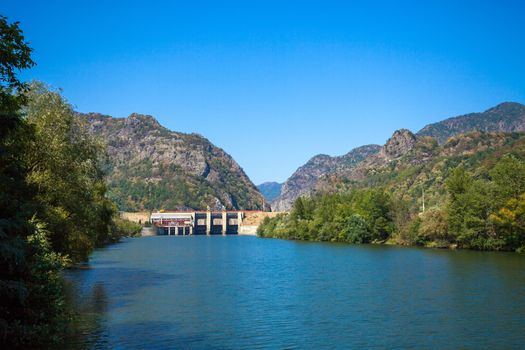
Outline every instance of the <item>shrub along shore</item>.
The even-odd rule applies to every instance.
[[[451,169],[443,169],[441,174],[435,174],[446,178],[444,186],[432,189],[436,192],[442,192],[442,202],[424,211],[420,210],[418,201],[401,198],[396,192],[380,186],[375,187],[352,189],[339,193],[325,193],[297,199],[290,213],[270,219],[265,219],[258,230],[258,236],[287,239],[357,243],[383,243],[448,248],[459,248],[485,250],[525,251],[525,162],[514,155],[508,154],[491,162],[489,167],[475,163],[470,170],[461,164]]]

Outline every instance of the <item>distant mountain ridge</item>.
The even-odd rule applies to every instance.
[[[375,154],[380,150],[380,146],[376,145],[366,145],[354,149],[342,156],[333,157],[326,155],[317,155],[310,159],[306,164],[302,166],[283,184],[280,196],[272,202],[272,211],[288,211],[298,197],[307,194],[314,189],[319,179],[323,176],[329,175],[334,173],[347,171],[352,168],[371,155]]]
[[[274,200],[279,196],[281,192],[282,185],[281,183],[273,182],[266,182],[257,186],[258,189],[264,197],[267,202],[270,202]]]
[[[525,105],[513,102],[505,102],[480,113],[472,113],[451,118],[435,123],[427,125],[416,134],[418,136],[429,136],[434,138],[441,144],[445,143],[449,137],[454,136],[472,131],[495,132],[521,132],[525,131]]]
[[[451,118],[435,123],[427,125],[415,134],[405,128],[396,131],[384,146],[372,145],[358,147],[344,156],[338,157],[332,157],[325,155],[319,155],[312,158],[304,165],[297,169],[291,177],[285,181],[280,196],[272,202],[272,210],[288,211],[298,197],[309,194],[313,191],[327,189],[326,184],[338,179],[361,180],[368,176],[374,176],[376,170],[385,166],[417,148],[416,156],[410,159],[414,163],[427,161],[431,155],[424,147],[431,147],[432,141],[438,144],[444,144],[452,137],[473,132],[494,133],[501,132],[506,133],[521,132],[525,131],[525,105],[513,102],[505,102],[480,113],[472,113]],[[345,164],[345,157],[352,154],[356,157],[350,156],[351,162]]]
[[[96,113],[83,114],[78,113],[79,117],[88,123],[90,132],[107,142],[108,164],[108,179],[109,195],[119,206],[120,210],[128,211],[162,209],[204,209],[208,206],[214,209],[262,209],[264,205],[263,197],[242,169],[231,156],[198,134],[188,134],[171,131],[161,126],[154,117],[135,113],[126,118],[116,118]]]

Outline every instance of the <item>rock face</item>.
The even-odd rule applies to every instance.
[[[336,180],[343,178],[351,180],[362,180],[369,175],[371,169],[378,169],[386,166],[390,163],[414,152],[418,139],[412,132],[406,129],[401,129],[394,132],[392,136],[387,141],[380,149],[377,153],[369,156],[354,167],[343,172],[339,172],[334,175]],[[428,140],[421,138],[423,143]],[[325,182],[319,185],[324,186]]]
[[[406,129],[401,129],[394,132],[392,136],[381,149],[379,156],[388,159],[394,159],[399,157],[411,150],[412,150],[416,142],[416,136],[410,131]]]
[[[281,183],[273,182],[266,182],[257,186],[258,189],[264,197],[267,202],[271,202],[277,198],[280,194],[281,192],[282,184]]]
[[[133,114],[126,118],[116,118],[94,113],[77,115],[88,123],[91,132],[107,143],[108,163],[108,178],[109,194],[117,203],[120,209],[128,211],[160,209],[205,209],[207,205],[215,209],[220,209],[224,206],[228,209],[262,209],[264,201],[263,197],[238,164],[226,152],[210,143],[207,139],[197,134],[187,134],[171,131],[163,127],[152,116]]]
[[[318,155],[312,158],[304,165],[299,168],[282,186],[281,195],[272,202],[272,211],[286,211],[290,209],[297,198],[303,195],[309,194],[316,186],[320,178],[339,172],[344,172],[354,167],[368,157],[376,153],[380,150],[380,146],[376,145],[368,145],[359,147],[342,156],[334,157],[326,155]]]
[[[521,132],[525,131],[525,105],[512,102],[504,102],[482,113],[473,113],[447,119],[443,121],[426,126],[417,133],[417,136],[430,136],[436,139],[441,144],[445,143],[450,137],[472,131],[493,132]]]

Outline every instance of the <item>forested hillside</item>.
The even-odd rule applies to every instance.
[[[219,211],[223,206],[229,209],[262,209],[264,204],[263,197],[242,169],[231,156],[198,134],[187,134],[171,131],[163,127],[152,116],[133,114],[126,118],[115,118],[100,114],[76,114],[79,118],[87,122],[91,133],[106,144],[108,157],[108,171],[107,176],[109,195],[118,205],[121,210],[130,211],[162,209],[204,209],[208,206]]]
[[[313,240],[345,241],[357,243],[380,242],[446,247],[457,247],[488,250],[525,250],[525,135],[521,133],[494,133],[474,132],[450,138],[445,144],[441,145],[432,137],[417,137],[405,129],[395,133],[380,152],[364,161],[343,176],[340,174],[325,178],[318,185],[316,194],[310,198],[299,198],[295,203],[290,215],[268,220],[260,227],[259,236]]]

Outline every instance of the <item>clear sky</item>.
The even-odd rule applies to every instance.
[[[26,79],[38,79],[60,88],[71,103],[81,112],[97,112],[122,117],[135,112],[152,115],[171,130],[200,133],[233,156],[256,184],[270,180],[283,181],[315,154],[342,155],[358,145],[383,142],[397,129],[403,127],[416,131],[428,123],[472,111],[482,111],[504,101],[525,102],[525,1],[270,1],[232,1],[32,0],[0,0],[0,13],[20,22],[27,39],[32,45],[37,66],[22,75]]]

